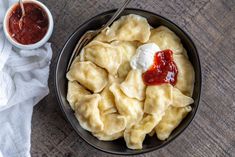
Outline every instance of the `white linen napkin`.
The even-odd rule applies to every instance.
[[[52,55],[52,51],[50,43],[46,43],[45,45],[38,49],[32,50],[19,50],[15,48],[8,42],[3,33],[2,24],[5,12],[10,5],[17,0],[0,0],[0,157],[30,157],[30,145],[31,123],[31,119],[33,110],[33,106],[49,93],[48,84],[47,86],[49,72],[49,68],[50,62]]]

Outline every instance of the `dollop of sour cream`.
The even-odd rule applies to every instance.
[[[154,43],[147,43],[149,44],[144,44],[140,46],[137,48],[136,53],[131,59],[130,64],[133,70],[134,69],[139,69],[143,72],[147,71],[154,63],[154,57],[156,53],[156,52],[160,51],[160,48]]]

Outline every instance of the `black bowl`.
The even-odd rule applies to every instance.
[[[172,132],[170,136],[167,140],[163,141],[158,140],[156,137],[146,137],[143,144],[143,149],[139,150],[132,150],[127,148],[124,139],[120,139],[113,141],[108,142],[100,141],[90,133],[82,128],[79,123],[75,117],[73,112],[67,100],[66,101],[67,88],[66,69],[69,59],[76,44],[79,39],[87,30],[91,30],[99,28],[110,19],[113,14],[114,14],[115,10],[108,11],[98,15],[92,18],[77,28],[77,29],[70,37],[65,44],[58,58],[57,64],[55,72],[55,76],[56,92],[60,107],[67,118],[69,122],[80,137],[92,146],[102,151],[114,154],[131,155],[137,154],[144,153],[158,149],[166,145],[172,141],[185,130],[195,116],[199,103],[201,88],[201,70],[199,58],[196,47],[193,42],[187,34],[180,28],[175,24],[167,19],[157,14],[142,10],[136,9],[127,9],[120,15],[133,14],[137,14],[146,17],[151,26],[156,27],[163,25],[167,27],[176,33],[180,38],[184,46],[188,53],[189,59],[194,67],[195,73],[195,85],[193,94],[194,104],[192,104],[192,110],[176,129]]]

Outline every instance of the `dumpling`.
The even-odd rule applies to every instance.
[[[99,103],[99,108],[101,113],[104,114],[116,113],[117,111],[115,103],[114,95],[113,94],[109,89],[111,84],[114,83],[119,83],[123,81],[123,80],[119,78],[112,75],[109,75],[108,78],[108,83],[103,91],[102,91],[100,95],[101,95],[101,101]]]
[[[142,79],[142,74],[141,70],[131,70],[128,74],[128,75],[125,80],[125,81],[121,83],[120,87],[122,91],[126,95],[131,98],[135,98],[141,101],[144,100],[145,96],[145,91],[146,87]]]
[[[173,87],[169,84],[160,84],[162,85],[152,86],[147,86],[146,93],[146,97],[144,105],[144,111],[145,113],[157,115],[158,116],[163,114],[168,107],[168,106],[172,104],[172,93]]]
[[[118,77],[123,79],[124,80],[129,72],[131,71],[131,67],[129,62],[125,62],[121,64],[118,70]]]
[[[108,28],[95,38],[95,40],[110,42],[114,40],[125,41],[139,41],[143,43],[148,41],[150,34],[150,26],[145,18],[138,15],[132,14],[130,14],[126,16],[123,16],[118,20],[113,23],[110,28]]]
[[[175,88],[173,88],[173,99],[172,106],[177,107],[184,107],[193,103],[194,101],[192,98],[185,95],[181,93],[179,89]]]
[[[102,116],[102,118],[104,125],[104,129],[100,132],[96,132],[92,134],[97,137],[99,140],[108,141],[114,140],[123,136],[123,132],[126,126],[126,120],[125,116],[115,113],[113,114],[106,114]]]
[[[154,136],[154,135],[156,132],[154,127],[151,132],[147,134],[151,137]]]
[[[125,116],[117,114],[118,113],[113,113],[115,114],[108,114],[104,115],[103,120],[104,125],[104,129],[103,132],[108,135],[110,135],[115,134],[124,130],[126,126],[126,120]]]
[[[122,60],[123,62],[130,61],[131,57],[136,53],[136,50],[140,44],[139,42],[133,41],[114,41],[110,44],[113,46],[118,49],[119,52],[123,54],[122,57],[123,55]]]
[[[113,94],[115,98],[115,102],[116,106],[117,109],[120,114],[125,116],[127,120],[127,127],[130,127],[142,119],[143,113],[143,102],[140,101],[136,99],[130,98],[123,93],[120,88],[120,85],[116,83],[114,83],[110,86],[110,90]]]
[[[187,51],[184,47],[183,50],[182,54],[188,59],[188,56]]]
[[[122,53],[118,53],[120,52],[113,46],[107,43],[103,43],[98,41],[93,41],[86,46],[85,45],[84,52],[84,59],[90,61],[103,68],[107,70],[110,74],[115,75],[116,75],[119,67],[122,62]]]
[[[123,78],[120,78],[116,76],[110,75],[108,75],[108,80],[109,78],[108,85],[111,85],[113,83],[120,83],[124,81]]]
[[[110,90],[109,89],[110,86],[108,84],[103,91],[102,91],[100,95],[101,95],[101,101],[99,103],[99,108],[101,113],[104,114],[114,113],[118,111],[117,110],[115,106],[115,103],[114,96]]]
[[[178,55],[173,55],[174,63],[175,61],[178,70],[177,81],[175,85],[176,89],[177,88],[184,94],[191,97],[193,92],[195,77],[195,73],[192,64],[190,62],[184,55],[180,54]]]
[[[80,61],[84,61],[85,60],[81,60],[81,53],[76,57],[75,58],[72,63],[71,66],[71,67],[75,65],[74,64]],[[82,49],[82,51],[83,51],[83,50]]]
[[[77,81],[82,85],[88,89],[96,93],[97,92],[99,92],[105,87],[108,82],[108,77],[107,72],[103,69],[96,66],[96,65],[89,61],[85,61],[87,62],[77,62],[71,67],[69,72],[66,75],[69,81]]]
[[[123,137],[123,133],[124,131],[120,132],[118,132],[114,134],[110,135],[105,134],[102,132],[92,133],[93,135],[94,136],[98,138],[99,140],[104,141],[112,141],[117,139]]]
[[[118,77],[120,78],[124,78],[125,80],[125,78],[130,70],[131,70],[130,62],[131,58],[136,52],[137,47],[141,44],[140,43],[133,41],[134,42],[126,41],[115,41],[110,44],[114,46],[118,49],[119,53],[122,53],[122,62],[118,70]]]
[[[99,132],[103,130],[104,129],[104,125],[101,119],[99,110],[98,106],[98,102],[99,102],[101,98],[99,94],[95,94],[91,95],[87,95],[83,96],[82,101],[76,104],[75,115],[78,120],[80,124],[84,129],[89,131],[92,132]]]
[[[192,109],[190,106],[188,106],[180,108],[175,107],[171,106],[166,110],[165,114],[162,119],[156,127],[155,129],[156,131],[157,136],[160,140],[164,140],[168,138],[173,130],[177,127],[186,116]]]
[[[88,91],[78,83],[75,81],[71,82],[70,80],[68,83],[68,86],[67,99],[70,105],[73,110],[75,109],[75,104],[80,101],[81,101],[83,96],[85,95],[89,95],[92,94]]]
[[[128,148],[133,149],[142,149],[142,144],[145,138],[146,134],[150,133],[161,119],[162,118],[158,118],[152,115],[146,115],[142,120],[130,128],[125,130],[124,133],[124,138],[126,142]]]
[[[173,53],[178,54],[183,53],[184,49],[182,44],[181,43],[180,39],[176,34],[166,27],[165,26],[161,26],[159,27],[151,30],[151,34],[148,43],[152,43],[152,42],[156,44],[160,47],[161,50],[169,49],[173,51]]]

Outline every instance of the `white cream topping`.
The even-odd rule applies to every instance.
[[[134,69],[139,69],[143,71],[144,72],[146,71],[153,65],[154,61],[154,56],[156,52],[160,51],[160,48],[154,43],[147,43],[149,44],[144,44],[138,47],[136,51],[136,53],[131,59],[130,64],[133,70]]]

